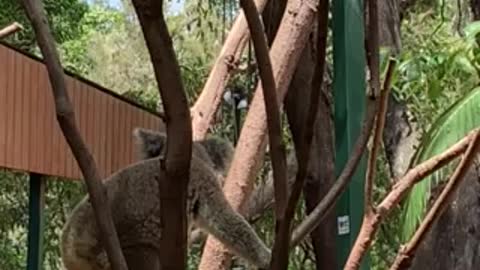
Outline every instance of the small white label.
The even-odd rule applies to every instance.
[[[343,235],[348,234],[350,233],[350,229],[349,216],[345,215],[347,216],[339,216],[337,219],[338,235]]]

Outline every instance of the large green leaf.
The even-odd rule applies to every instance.
[[[413,166],[422,162],[437,154],[439,154],[466,135],[470,131],[480,126],[480,87],[474,89],[455,103],[449,108],[435,121],[430,130],[424,137],[421,144],[414,157],[412,164]],[[439,181],[445,178],[451,170],[451,166],[438,171],[416,185],[411,191],[405,203],[402,231],[401,237],[404,241],[410,238],[415,231],[426,210],[426,207],[432,188]]]

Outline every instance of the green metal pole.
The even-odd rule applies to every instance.
[[[29,185],[29,213],[28,236],[27,270],[38,270],[42,269],[42,258],[43,226],[43,214],[45,199],[45,190],[46,182],[45,178],[38,174],[30,174]]]
[[[333,45],[334,75],[335,131],[336,153],[335,170],[338,177],[351,154],[353,146],[360,132],[365,108],[365,62],[363,4],[363,0],[333,0]],[[339,269],[343,269],[344,265],[361,226],[363,211],[363,191],[365,168],[365,159],[363,159],[353,178],[351,183],[346,191],[340,199],[337,205],[337,257]],[[369,269],[368,257],[362,265],[361,269]]]

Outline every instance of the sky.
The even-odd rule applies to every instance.
[[[167,2],[169,2],[171,11],[172,13],[176,13],[182,9],[184,2],[184,0],[171,0]],[[121,7],[121,0],[107,0],[108,4],[113,7]],[[88,0],[87,2],[92,2],[92,0]]]

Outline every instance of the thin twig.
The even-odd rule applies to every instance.
[[[390,270],[408,269],[410,266],[420,245],[436,221],[441,215],[451,201],[456,191],[459,187],[472,164],[473,164],[477,154],[480,150],[480,131],[477,131],[474,136],[460,163],[459,164],[445,187],[429,211],[412,238],[399,252]]]
[[[383,89],[380,95],[380,102],[378,112],[376,119],[373,137],[372,148],[368,159],[366,175],[365,188],[365,213],[373,210],[372,199],[372,193],[373,185],[375,177],[376,169],[377,154],[380,147],[385,123],[385,120],[388,103],[388,99],[390,92],[391,86],[391,82],[395,68],[396,62],[394,59],[391,59],[388,64],[386,76],[384,82]]]
[[[44,58],[48,73],[55,104],[57,120],[64,136],[79,166],[85,181],[100,233],[102,243],[106,251],[112,269],[119,270],[127,270],[127,266],[121,250],[120,245],[111,215],[110,205],[107,201],[105,187],[102,183],[96,164],[81,136],[78,128],[76,125],[74,111],[68,95],[66,91],[66,83],[64,78],[64,74],[50,29],[48,25],[46,16],[42,5],[40,1],[32,0],[24,0],[23,4],[27,15],[32,24],[37,40],[39,46]]]
[[[350,158],[347,162],[342,172],[335,182],[335,183],[319,204],[315,208],[302,222],[294,231],[292,237],[291,246],[296,246],[321,223],[323,219],[333,207],[340,196],[349,184],[356,169],[365,151],[374,123],[377,107],[377,100],[367,99],[366,112],[363,122],[363,126],[362,131],[355,144]]]
[[[2,39],[8,36],[21,30],[23,30],[23,26],[17,22],[15,22],[1,29],[0,30],[0,39]]]
[[[398,205],[412,187],[426,177],[447,164],[460,155],[465,152],[473,137],[478,130],[471,133],[442,153],[433,157],[410,170],[400,179],[375,210],[364,221],[345,266],[344,269],[349,270],[353,270],[358,269],[364,256],[370,247],[376,232],[380,224],[391,210]]]

